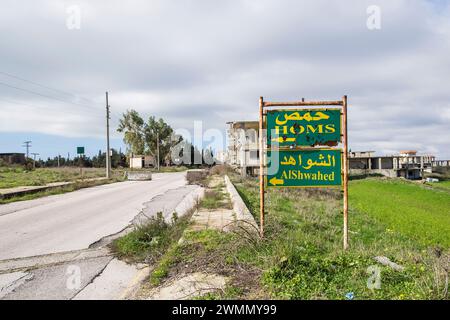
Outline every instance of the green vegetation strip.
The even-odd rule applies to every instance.
[[[11,188],[23,186],[41,186],[52,182],[71,181],[77,180],[83,178],[85,179],[101,177],[105,176],[105,169],[99,168],[83,168],[83,175],[80,174],[80,169],[75,167],[53,168],[38,168],[34,170],[26,170],[21,166],[13,167],[0,167],[0,189],[7,188]]]
[[[352,207],[367,214],[376,219],[379,223],[384,225],[392,232],[398,232],[406,236],[417,240],[424,245],[440,245],[447,248],[450,247],[450,194],[434,190],[415,183],[389,179],[367,179],[365,180],[353,181],[350,183],[349,200]]]
[[[115,178],[107,180],[108,179],[85,181],[79,181],[75,183],[63,186],[51,188],[44,191],[32,192],[17,196],[10,197],[8,198],[0,199],[0,204],[5,204],[14,202],[19,201],[31,200],[47,196],[54,195],[62,194],[75,191],[81,189],[91,187],[122,181],[122,178]]]

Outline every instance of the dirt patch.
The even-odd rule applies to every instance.
[[[209,293],[219,291],[223,291],[226,285],[227,278],[214,274],[209,274],[198,272],[186,275],[183,275],[178,278],[174,278],[169,281],[163,286],[156,288],[149,293],[148,300],[184,300],[194,298]]]

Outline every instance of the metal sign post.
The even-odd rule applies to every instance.
[[[263,140],[264,142],[263,131],[264,126],[263,119],[263,112],[264,104],[263,97],[260,97],[259,104],[259,145],[260,167],[259,171],[260,181],[260,233],[261,239],[264,235],[264,214],[265,216],[264,207],[264,195],[265,197],[264,190],[264,165],[265,167],[264,160],[265,162],[264,156],[265,154],[264,149],[264,145]]]
[[[80,172],[80,176],[83,177],[83,169],[82,171],[83,165],[83,157],[85,152],[85,148],[83,147],[77,147],[77,153],[79,157],[79,164]]]
[[[348,247],[348,139],[347,116],[347,96],[344,96],[343,99],[342,109],[343,115],[343,163],[343,177],[344,181],[343,210],[344,220],[343,241],[343,246],[345,251]]]
[[[266,182],[268,188],[287,187],[333,187],[340,186],[344,188],[343,205],[344,227],[343,233],[344,249],[348,249],[348,159],[347,114],[347,98],[345,95],[342,100],[332,101],[269,102],[264,102],[262,96],[259,101],[259,136],[260,170],[259,176],[260,188],[260,236],[264,237],[265,195]],[[264,109],[281,106],[285,107],[308,106],[340,106],[341,108],[276,109]],[[269,165],[276,168],[274,172],[264,172]],[[344,144],[342,150],[338,148],[330,148],[336,146],[340,143]],[[267,130],[266,138],[264,137],[265,129]]]

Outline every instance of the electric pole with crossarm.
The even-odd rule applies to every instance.
[[[106,178],[108,178],[109,179],[111,175],[111,163],[110,152],[109,133],[109,126],[110,112],[109,108],[110,108],[108,101],[108,92],[106,92],[106,138],[107,142],[106,159]]]
[[[26,157],[28,160],[29,156],[29,149],[31,146],[32,141],[25,141],[23,147],[26,147]]]

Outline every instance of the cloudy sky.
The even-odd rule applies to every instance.
[[[114,132],[120,114],[128,108],[134,108],[147,117],[151,115],[164,118],[174,127],[192,130],[195,121],[203,121],[203,130],[212,129],[225,130],[227,120],[257,120],[259,95],[271,101],[340,99],[345,93],[349,98],[349,142],[352,150],[375,150],[381,154],[391,154],[403,149],[416,149],[423,153],[434,153],[440,158],[450,158],[450,0],[398,0],[392,1],[334,0],[236,0],[84,1],[2,1],[0,16],[0,152],[23,152],[22,141],[33,140],[32,152],[40,152],[42,157],[73,154],[77,145],[85,145],[90,155],[104,148],[104,93],[109,90],[112,112],[112,147],[123,147],[120,135]],[[381,11],[380,28],[368,28],[367,21],[374,17],[370,5],[376,5]],[[80,11],[80,29],[73,25],[76,11]]]

